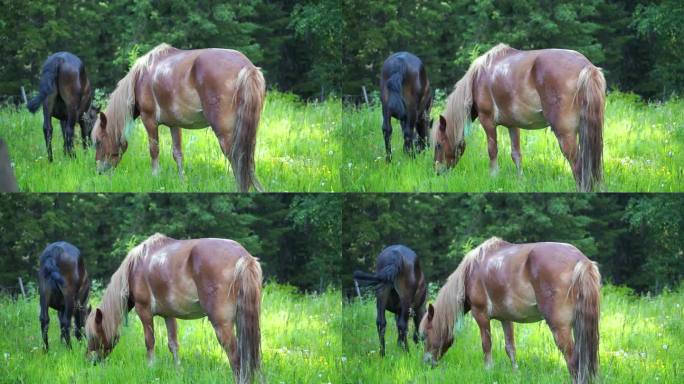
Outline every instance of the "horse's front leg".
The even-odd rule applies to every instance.
[[[398,344],[406,351],[408,351],[407,335],[408,331],[408,323],[410,303],[408,300],[402,300],[401,305],[400,313],[398,314],[396,319],[397,323],[398,335]]]
[[[522,176],[521,160],[520,141],[520,128],[509,128],[509,134],[511,141],[511,156],[514,163],[519,176]]]
[[[491,343],[490,320],[485,310],[473,307],[472,309],[472,313],[479,327],[482,345],[484,356],[484,360],[485,368],[488,369],[492,367],[491,347]]]
[[[155,117],[152,115],[144,113],[141,113],[141,119],[145,127],[148,134],[148,140],[149,150],[151,158],[151,162],[152,172],[153,176],[157,176],[159,172],[159,147],[158,128],[158,124]]]
[[[177,322],[175,318],[165,318],[166,328],[167,326],[168,340],[168,347],[173,356],[175,365],[179,365],[180,363],[178,356],[178,352],[177,329]]]
[[[184,178],[183,164],[182,141],[181,128],[175,127],[170,128],[172,137],[173,147],[173,157],[176,162],[179,176],[182,182]]]
[[[143,326],[145,342],[147,353],[147,360],[149,365],[152,365],[154,361],[154,349],[155,341],[154,330],[153,315],[149,306],[146,306],[139,303],[135,303],[135,308]]]
[[[484,129],[487,136],[488,151],[490,162],[489,168],[490,170],[490,175],[495,176],[498,174],[498,164],[497,162],[498,148],[496,130],[496,125],[492,119],[488,116],[482,114],[478,117],[480,118],[480,122]]]
[[[501,321],[505,337],[505,348],[508,355],[511,361],[512,367],[515,369],[519,368],[516,362],[516,354],[513,325],[513,322],[509,321]]]
[[[415,116],[415,112],[407,112],[407,114],[403,120],[401,120],[401,124],[404,138],[404,152],[414,159],[415,156],[414,146],[415,136],[415,127],[416,121]]]

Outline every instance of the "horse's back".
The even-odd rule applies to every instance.
[[[385,92],[388,80],[394,75],[398,75],[402,77],[402,93],[405,99],[416,102],[418,101],[428,83],[426,71],[421,59],[409,52],[398,52],[389,56],[383,64],[381,75],[381,91]]]

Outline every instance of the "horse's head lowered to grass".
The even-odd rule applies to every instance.
[[[108,127],[108,120],[105,112],[100,112],[98,117],[93,126],[92,134],[92,140],[95,146],[96,152],[97,171],[101,173],[109,169],[117,166],[126,150],[128,145],[124,136],[115,132],[112,128]]]

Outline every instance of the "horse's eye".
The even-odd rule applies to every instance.
[[[441,146],[442,148],[441,144],[437,143],[435,146],[436,151],[437,150],[441,150]]]

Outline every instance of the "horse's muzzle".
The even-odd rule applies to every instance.
[[[444,164],[439,162],[435,162],[435,164],[434,168],[437,175],[441,175],[447,172],[449,168]]]
[[[436,362],[432,354],[433,353],[427,352],[424,354],[423,361],[425,363],[430,364],[431,367],[434,368],[436,364]]]
[[[108,162],[107,162],[99,160],[97,162],[97,173],[100,174],[101,174],[111,169],[112,167],[112,165]]]

